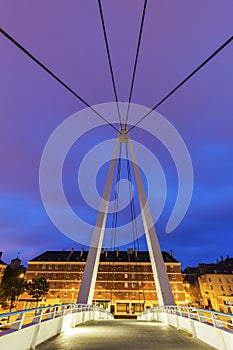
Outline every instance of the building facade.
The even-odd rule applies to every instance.
[[[210,309],[217,311],[231,313],[233,312],[233,258],[228,257],[224,260],[221,256],[221,260],[217,260],[216,263],[206,264],[202,263],[197,266],[199,267],[188,267],[183,271],[184,285],[186,297],[186,304]]]
[[[202,295],[203,302],[203,306],[212,309],[216,311],[226,312],[233,311],[232,307],[233,295],[233,274],[209,273],[200,276],[199,279],[200,290]]]
[[[106,308],[116,315],[135,315],[152,306],[158,305],[157,295],[153,277],[152,269],[148,252],[139,252],[129,248],[128,251],[110,251],[102,249],[95,288],[93,303]],[[84,270],[88,252],[83,250],[79,251],[48,251],[35,258],[28,262],[28,268],[25,276],[28,281],[43,276],[49,281],[50,287],[48,294],[43,302],[49,305],[61,303],[72,303],[76,302]],[[162,252],[163,257],[176,304],[181,305],[185,305],[185,296],[181,271],[179,262],[171,255],[166,252]],[[24,302],[24,307],[30,307],[30,298],[24,295],[21,301]]]

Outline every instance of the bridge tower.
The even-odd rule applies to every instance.
[[[174,298],[171,289],[163,259],[153,221],[149,206],[147,200],[141,177],[137,163],[132,143],[128,131],[122,126],[117,138],[113,155],[107,177],[103,194],[100,205],[100,209],[97,218],[87,259],[81,284],[78,296],[77,303],[92,304],[100,257],[107,217],[110,197],[116,164],[118,151],[120,142],[127,142],[129,147],[129,153],[131,158],[133,171],[135,179],[144,228],[149,254],[157,293],[159,305],[175,305]]]

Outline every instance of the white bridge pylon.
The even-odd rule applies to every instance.
[[[157,293],[159,305],[175,305],[174,299],[160,248],[152,217],[148,203],[134,152],[132,143],[127,130],[123,128],[119,133],[117,138],[113,155],[107,177],[103,194],[100,205],[100,209],[97,218],[87,259],[81,284],[78,296],[77,303],[84,304],[92,304],[98,269],[101,251],[104,235],[111,191],[113,183],[114,173],[116,165],[118,150],[120,142],[127,142],[129,146],[129,151],[138,194],[139,202],[148,249]]]

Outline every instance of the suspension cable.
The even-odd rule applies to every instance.
[[[128,143],[126,143],[126,151],[127,169],[128,177],[129,189],[130,201],[130,205],[132,221],[133,240],[134,242],[134,249],[139,249],[138,237],[138,233],[136,221],[136,210],[134,197],[133,192],[131,185],[132,181],[131,171],[129,157],[128,147]]]
[[[65,83],[56,75],[40,61],[34,56],[24,47],[17,41],[4,30],[0,27],[0,32],[10,41],[15,45],[38,65],[51,76],[57,81],[71,93],[90,109],[103,120],[110,126],[118,132],[120,131],[104,117],[95,109],[79,95]]]
[[[120,113],[118,100],[116,86],[113,71],[110,54],[106,29],[104,21],[104,18],[102,9],[101,0],[98,0],[99,9],[100,13],[101,20],[104,36],[107,53],[109,64],[111,76],[114,93],[117,106],[118,116],[121,129],[122,129],[122,126]]]
[[[115,191],[114,200],[114,209],[112,217],[112,222],[111,239],[109,257],[108,270],[106,286],[106,293],[108,288],[109,283],[110,267],[112,261],[112,269],[113,269],[112,273],[111,290],[110,289],[111,300],[112,302],[112,296],[114,277],[114,258],[112,253],[113,247],[115,251],[116,249],[116,230],[118,218],[119,195],[120,185],[121,164],[122,145],[120,142],[119,153],[118,162],[117,166],[116,181]]]
[[[203,67],[211,60],[222,50],[229,44],[230,44],[233,39],[233,36],[232,36],[227,40],[214,52],[191,73],[180,83],[172,90],[161,100],[147,113],[135,124],[130,128],[129,128],[128,132],[129,132],[145,119],[147,117],[159,106],[165,101],[174,93],[193,76]]]
[[[128,119],[129,115],[129,112],[132,95],[134,84],[134,83],[136,72],[138,58],[140,47],[141,40],[143,28],[144,21],[146,9],[147,4],[147,0],[144,1],[144,5],[143,12],[141,22],[139,34],[138,41],[137,49],[135,59],[134,65],[132,78],[130,92],[128,102],[128,104],[126,118],[125,129],[127,126]]]

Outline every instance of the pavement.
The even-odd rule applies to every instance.
[[[169,326],[165,326],[160,323],[134,320],[111,320],[109,321],[103,320],[97,321],[90,321],[76,327],[68,330],[60,335],[37,346],[35,350],[77,350],[89,350],[91,349],[102,350],[106,349],[117,350],[131,349],[136,350],[146,350],[150,349],[157,350],[169,349],[174,350],[213,350],[213,348],[192,337],[187,333],[179,331]]]

